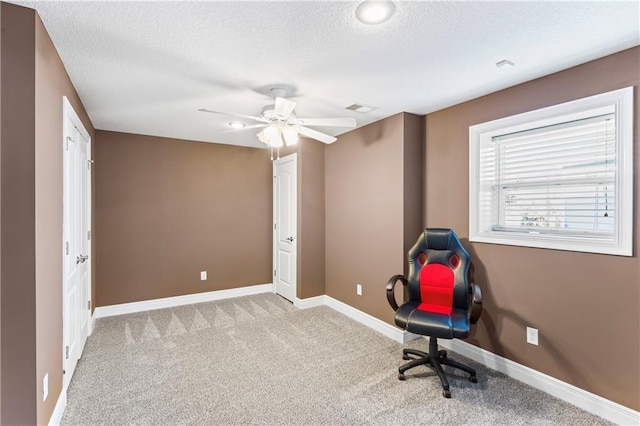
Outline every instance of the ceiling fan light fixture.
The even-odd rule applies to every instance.
[[[356,10],[356,16],[359,21],[363,23],[373,25],[382,23],[388,20],[395,13],[395,4],[389,0],[366,0],[359,4]]]
[[[298,133],[293,127],[287,126],[282,131],[282,136],[286,145],[288,146],[295,145],[298,141],[299,137]]]
[[[273,125],[268,125],[263,131],[266,138],[270,141],[279,136],[279,131],[277,127]]]
[[[284,145],[289,146],[294,145],[298,142],[299,136],[297,131],[293,126],[278,124],[271,124],[257,134],[258,139],[269,147],[276,148],[281,147]]]
[[[258,140],[263,143],[267,145],[269,145],[269,141],[265,135],[264,129],[258,133],[257,134]]]
[[[278,126],[272,124],[266,127],[262,132],[264,137],[267,141],[267,145],[273,147],[281,147],[283,144],[282,136],[281,135],[281,131]]]

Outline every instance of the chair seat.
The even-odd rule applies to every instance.
[[[466,310],[453,309],[450,314],[445,314],[426,311],[419,309],[419,303],[415,302],[406,302],[396,311],[395,320],[396,325],[412,333],[440,338],[445,338],[449,339],[458,338],[467,338],[470,332],[470,326]]]

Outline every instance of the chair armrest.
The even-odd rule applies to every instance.
[[[470,262],[468,271],[467,280],[469,284],[469,293],[472,299],[471,301],[471,305],[469,309],[469,320],[471,324],[475,324],[478,320],[482,311],[482,293],[480,288],[475,282],[474,276],[475,268],[472,262]]]
[[[471,283],[472,298],[472,302],[470,310],[470,320],[471,324],[475,324],[478,320],[482,311],[482,293],[480,287],[474,283]]]
[[[395,299],[394,287],[397,281],[402,281],[403,286],[407,286],[408,282],[406,278],[402,275],[393,275],[389,280],[386,286],[386,291],[387,299],[390,305],[395,312],[399,307]]]

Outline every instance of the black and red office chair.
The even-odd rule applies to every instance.
[[[435,228],[427,228],[408,253],[409,269],[408,278],[401,275],[391,277],[386,288],[387,298],[392,308],[396,311],[395,320],[396,325],[412,333],[429,336],[429,353],[412,349],[403,349],[403,359],[411,361],[399,368],[398,379],[405,380],[405,371],[420,365],[429,365],[434,368],[442,384],[444,397],[451,398],[448,381],[441,365],[447,365],[464,371],[470,374],[469,381],[477,383],[476,371],[465,365],[448,358],[445,350],[438,350],[437,339],[467,338],[470,333],[470,325],[476,323],[482,310],[481,290],[474,282],[473,275],[474,269],[468,253],[462,246],[456,235],[451,229]],[[398,308],[393,289],[399,280],[408,289],[408,300]]]

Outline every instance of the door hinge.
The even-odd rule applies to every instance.
[[[278,229],[277,228],[277,224],[275,222],[274,224],[274,230]]]
[[[91,231],[89,231],[91,230],[87,231],[87,240],[90,240],[91,238]]]
[[[65,349],[65,353],[66,359],[69,359],[69,346],[67,345]]]
[[[68,146],[70,138],[71,137],[66,137],[65,144],[65,150],[69,151],[68,150]]]
[[[274,268],[274,278],[276,275],[276,271]]]
[[[86,309],[90,310],[91,308],[91,300],[88,300],[88,308]]]
[[[66,246],[65,252],[66,250],[66,255],[69,255],[69,242],[66,242],[65,246]]]
[[[89,170],[91,169],[91,160],[87,160],[88,171]]]

